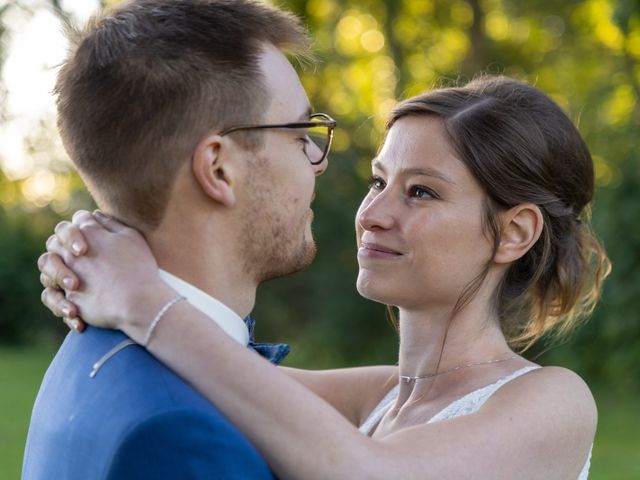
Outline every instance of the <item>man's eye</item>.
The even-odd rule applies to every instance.
[[[384,181],[379,177],[373,176],[371,176],[368,183],[370,189],[376,190],[380,190],[384,189],[385,185]]]
[[[410,188],[409,195],[410,197],[419,198],[438,198],[437,194],[431,190],[425,187],[421,186],[413,186]]]

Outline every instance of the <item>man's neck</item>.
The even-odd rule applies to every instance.
[[[247,316],[251,311],[255,303],[257,284],[249,279],[242,271],[241,262],[237,261],[233,257],[214,245],[208,244],[206,249],[201,246],[194,246],[193,242],[183,243],[178,249],[175,244],[181,244],[174,239],[168,241],[160,235],[150,235],[147,239],[154,254],[160,268],[182,279],[215,298],[233,310],[241,317]]]

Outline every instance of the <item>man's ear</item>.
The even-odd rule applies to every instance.
[[[538,206],[534,204],[529,203],[525,204],[521,204],[508,210],[501,215],[501,232],[499,245],[494,258],[494,262],[500,264],[508,264],[524,256],[534,245],[538,240],[542,232],[544,221],[542,214]]]
[[[229,151],[230,146],[228,141],[215,133],[203,138],[196,147],[192,159],[192,167],[193,173],[204,194],[220,204],[230,207],[235,204],[236,198],[234,190],[235,170],[236,166]]]

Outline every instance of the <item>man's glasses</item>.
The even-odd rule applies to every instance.
[[[310,116],[310,120],[306,122],[298,122],[282,124],[251,125],[231,127],[222,131],[219,135],[223,136],[236,131],[240,131],[260,129],[306,129],[304,152],[312,165],[317,165],[322,163],[327,156],[331,145],[334,130],[337,122],[327,114],[321,113],[315,113]],[[312,159],[313,153],[311,149],[313,143],[323,155],[317,160]]]

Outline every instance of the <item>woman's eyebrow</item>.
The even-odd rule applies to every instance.
[[[435,169],[428,167],[411,167],[413,168],[402,169],[401,173],[405,175],[420,175],[432,177],[443,181],[455,185],[455,182],[447,176],[441,172]],[[380,161],[376,159],[372,160],[372,167],[380,170],[383,173],[387,173],[384,167]]]

